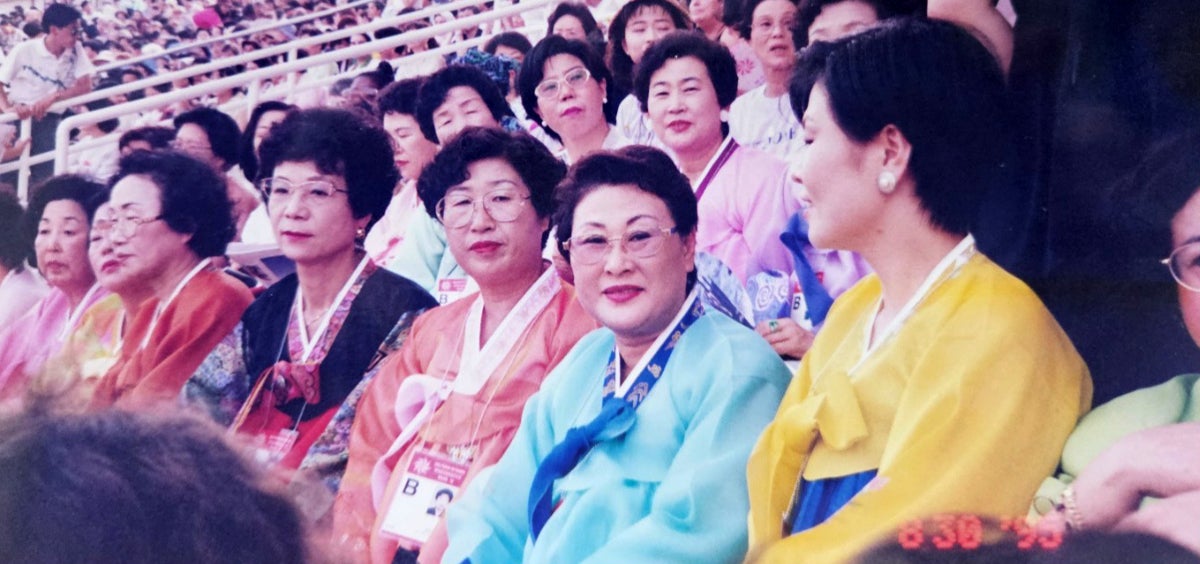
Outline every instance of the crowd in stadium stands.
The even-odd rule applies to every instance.
[[[1200,562],[1200,85],[1200,8],[1185,0],[1127,3],[1010,0],[589,0],[568,2],[363,55],[122,115],[74,130],[68,174],[34,165],[27,202],[0,188],[0,562],[490,563]],[[58,102],[101,89],[411,12],[424,4],[371,2],[346,9],[325,1],[88,0],[17,8],[0,20],[0,111],[33,121],[30,137],[19,139],[15,121],[1,126],[5,160],[50,150],[61,119],[280,63],[278,55],[58,111]],[[503,4],[493,2],[299,49],[301,59],[465,17]],[[487,43],[422,57],[423,52],[474,38]],[[328,9],[331,14],[297,25],[276,22]]]

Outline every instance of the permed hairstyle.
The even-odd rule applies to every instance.
[[[356,218],[371,216],[367,229],[381,218],[389,203],[400,174],[394,164],[391,140],[381,126],[351,111],[335,109],[306,109],[292,114],[276,126],[260,146],[260,178],[271,177],[279,164],[286,162],[313,163],[322,174],[341,176],[345,181],[350,208]]]
[[[251,181],[256,180],[258,171],[258,159],[254,149],[254,142],[255,132],[259,123],[264,115],[271,112],[281,112],[289,114],[299,109],[295,106],[284,102],[272,100],[260,103],[253,110],[239,141],[238,154],[238,163],[245,177]]]
[[[436,218],[437,204],[451,187],[458,185],[468,179],[468,168],[473,163],[489,159],[502,159],[516,171],[530,191],[530,201],[539,218],[550,218],[554,212],[554,189],[566,173],[566,166],[549,151],[541,142],[524,132],[507,132],[493,128],[472,127],[467,129],[442,149],[420,175],[417,185],[417,191],[428,214]]]
[[[606,121],[611,124],[615,122],[620,100],[615,89],[615,83],[602,58],[588,43],[578,40],[569,40],[557,35],[550,35],[541,41],[528,53],[519,73],[517,82],[522,104],[530,118],[543,127],[545,131],[556,139],[560,139],[559,135],[548,126],[538,111],[536,89],[544,78],[544,68],[547,61],[558,55],[569,55],[578,59],[589,72],[593,80],[604,82],[606,97],[603,110]]]
[[[242,132],[234,119],[227,114],[213,108],[201,107],[186,112],[175,117],[173,123],[176,133],[186,124],[194,124],[205,132],[214,155],[225,163],[226,170],[238,162],[238,142]]]
[[[908,169],[916,183],[916,196],[935,227],[954,235],[965,235],[971,228],[982,200],[992,189],[1001,189],[1008,176],[1005,162],[1011,149],[1004,124],[1006,109],[1004,79],[993,55],[965,30],[943,21],[896,17],[869,30],[832,43],[819,42],[804,49],[790,84],[791,103],[798,118],[804,115],[813,88],[819,84],[828,95],[833,119],[852,141],[865,144],[890,125],[895,126],[912,146]]]
[[[594,190],[603,186],[622,185],[633,186],[660,199],[668,209],[680,238],[695,233],[698,222],[697,200],[690,183],[670,158],[661,150],[647,146],[633,145],[611,152],[598,152],[586,157],[573,166],[558,190],[558,203],[555,218],[557,243],[565,258],[570,261],[569,250],[562,248],[572,235],[575,211],[579,203]]]
[[[505,116],[512,116],[512,110],[497,87],[487,75],[475,67],[459,64],[446,67],[430,75],[419,91],[416,107],[416,118],[424,136],[433,143],[439,143],[434,125],[433,114],[445,101],[450,90],[456,87],[463,86],[473,89],[479,94],[497,122],[501,121]]]
[[[110,190],[123,178],[134,175],[145,176],[159,188],[161,203],[161,218],[169,228],[178,233],[192,235],[186,245],[200,258],[224,256],[228,243],[236,236],[236,226],[224,179],[207,164],[181,152],[169,150],[165,151],[135,151],[121,158],[118,173],[110,180]]]
[[[219,430],[197,419],[152,417],[120,411],[80,415],[17,414],[0,418],[0,529],[0,561],[30,564],[63,564],[71,562],[121,562],[131,564],[213,564],[229,562],[248,564],[304,564],[310,561],[301,514],[287,497],[268,488],[266,479],[223,440]]]
[[[649,48],[638,67],[634,83],[634,93],[638,100],[641,111],[646,113],[650,83],[654,73],[661,69],[669,60],[687,57],[694,57],[703,63],[707,70],[721,108],[728,108],[737,97],[737,82],[736,62],[727,48],[719,43],[709,39],[703,33],[688,31],[670,33]]]
[[[693,23],[685,10],[671,0],[630,0],[615,15],[608,29],[609,47],[609,65],[619,91],[630,91],[633,79],[634,63],[624,48],[624,42],[627,24],[632,17],[647,8],[659,8],[666,12],[672,20],[677,30],[689,30],[693,28]]]

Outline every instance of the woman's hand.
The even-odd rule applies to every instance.
[[[1139,526],[1160,527],[1167,525],[1168,515],[1187,513],[1187,501],[1179,507],[1173,499],[1176,495],[1191,500],[1192,547],[1200,543],[1200,535],[1193,529],[1200,520],[1200,460],[1200,423],[1184,423],[1153,428],[1138,432],[1121,439],[1091,462],[1072,485],[1079,514],[1086,528],[1102,529]],[[1163,500],[1141,511],[1136,510],[1144,496],[1152,496]]]
[[[800,359],[811,348],[814,338],[813,333],[801,327],[794,321],[788,318],[783,318],[759,323],[756,328],[757,333],[761,334],[779,355],[787,358]]]
[[[1188,493],[1173,496],[1153,503],[1122,519],[1113,530],[1120,532],[1139,532],[1159,536],[1176,543],[1200,555],[1200,531],[1197,527],[1200,522],[1200,490],[1195,490]]]

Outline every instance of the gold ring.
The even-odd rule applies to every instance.
[[[773,319],[768,322],[769,333],[773,333],[777,332],[779,328],[778,321]]]

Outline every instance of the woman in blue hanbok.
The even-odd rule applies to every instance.
[[[583,338],[526,404],[521,425],[509,449],[486,478],[478,478],[448,513],[449,545],[443,563],[740,562],[746,552],[744,470],[751,445],[779,402],[790,375],[778,356],[758,335],[721,314],[705,310],[694,291],[696,200],[688,182],[664,153],[647,147],[630,147],[617,152],[595,154],[578,163],[561,189],[563,199],[557,219],[559,243],[572,267],[580,303],[604,327]]]

